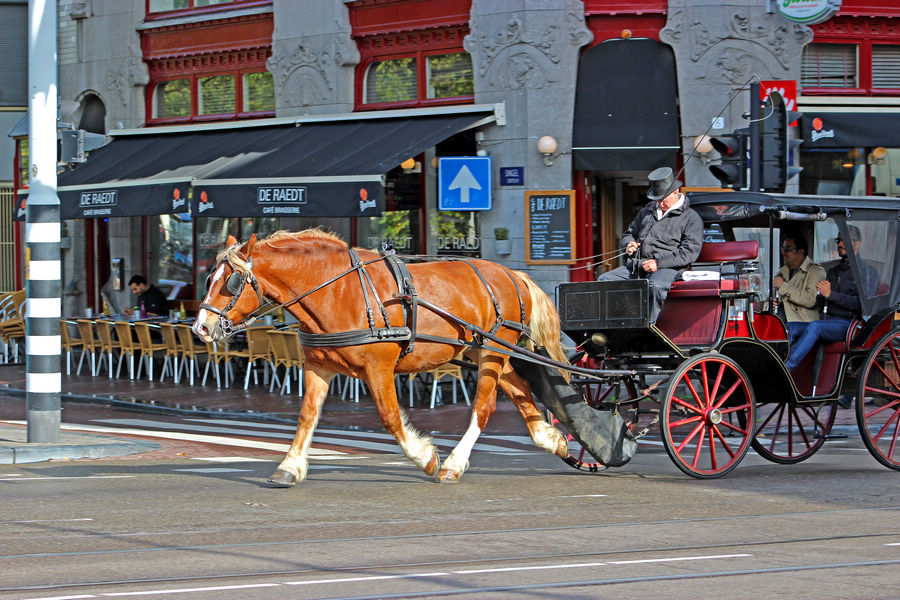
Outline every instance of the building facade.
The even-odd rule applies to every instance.
[[[114,183],[138,163],[174,165],[167,174],[199,161],[198,173],[279,173],[338,178],[373,172],[383,179],[378,215],[337,216],[333,206],[280,216],[241,209],[215,216],[169,210],[147,215],[145,202],[129,216],[99,216],[66,220],[64,314],[102,309],[101,288],[115,278],[141,272],[177,299],[201,299],[206,274],[229,232],[240,239],[284,229],[326,226],[357,246],[374,247],[386,241],[405,254],[482,256],[528,272],[547,292],[563,281],[592,279],[608,267],[599,256],[616,248],[620,232],[645,201],[647,171],[662,165],[680,169],[689,188],[717,186],[707,167],[717,157],[695,151],[695,140],[745,127],[751,81],[773,82],[805,116],[795,135],[805,141],[794,159],[805,170],[789,184],[788,192],[898,195],[900,166],[890,164],[900,143],[885,132],[900,113],[900,9],[888,0],[844,0],[839,10],[818,24],[788,19],[771,1],[690,0],[58,0],[60,97],[78,106],[67,119],[85,131],[112,135],[113,143],[60,177],[62,186],[101,158],[113,165],[114,149],[141,146],[107,180]],[[490,210],[458,210],[440,173],[442,157],[490,157]],[[276,144],[292,128],[308,137],[292,146],[298,165],[283,151],[258,161],[263,130]],[[180,200],[200,206],[198,176],[193,175]],[[814,120],[825,129],[833,121],[839,133],[812,141]],[[347,140],[328,165],[309,166],[325,156],[343,135]],[[377,140],[375,123],[396,123],[396,133]],[[859,123],[874,125],[868,135],[841,136],[841,126],[859,133]],[[125,285],[111,295],[120,305],[131,303]],[[190,145],[173,144],[178,135],[193,135]],[[253,157],[258,170],[238,168]],[[221,190],[213,180],[203,194]],[[259,203],[250,192],[240,202]],[[417,134],[419,145],[401,143]],[[204,146],[221,143],[219,154]]]

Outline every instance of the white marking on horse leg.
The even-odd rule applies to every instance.
[[[305,376],[306,391],[298,420],[298,427],[290,449],[276,471],[283,471],[293,474],[298,482],[302,481],[306,478],[308,470],[308,454],[314,431],[321,413],[321,409],[327,396],[328,385],[331,377],[324,378],[310,369],[306,369]]]
[[[403,429],[403,436],[397,436],[397,440],[405,456],[411,460],[418,467],[427,472],[429,466],[433,459],[437,454],[437,450],[430,436],[421,433],[409,423],[407,413],[401,409],[400,411]]]
[[[473,411],[468,428],[460,441],[446,460],[442,464],[442,471],[451,471],[456,473],[459,477],[466,471],[469,465],[469,458],[472,450],[481,432],[481,428],[478,425],[478,413]]]
[[[561,431],[544,421],[532,423],[530,431],[533,443],[539,448],[551,454],[556,454],[561,444],[567,443],[564,439]]]

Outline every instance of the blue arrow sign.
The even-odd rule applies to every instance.
[[[438,206],[439,210],[465,211],[470,210],[492,210],[492,157],[439,157],[439,191]]]

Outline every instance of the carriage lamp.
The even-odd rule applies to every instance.
[[[554,154],[558,147],[557,141],[553,136],[545,135],[538,140],[537,145],[538,151],[542,154],[544,163],[547,166],[551,166],[553,163]]]

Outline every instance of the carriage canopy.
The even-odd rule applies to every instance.
[[[838,234],[845,240],[860,238],[859,253],[854,252],[853,244],[846,245],[851,268],[859,290],[863,316],[866,320],[872,316],[897,307],[900,302],[900,258],[897,253],[900,242],[900,199],[876,196],[824,196],[743,192],[697,192],[689,194],[691,205],[703,218],[706,224],[716,224],[736,237],[757,235],[762,249],[768,247],[769,277],[777,267],[775,263],[776,234],[768,235],[769,228],[787,228],[802,223],[810,223],[809,256],[827,268],[838,259],[835,240]]]

